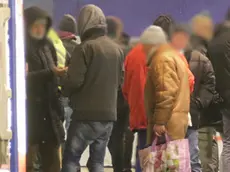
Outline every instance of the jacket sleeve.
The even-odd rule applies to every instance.
[[[128,101],[129,93],[130,88],[132,87],[132,91],[138,93],[138,94],[144,91],[145,86],[147,71],[146,67],[141,64],[135,65],[134,70],[128,68],[128,57],[126,57],[126,60],[124,64],[125,68],[124,81],[122,92],[123,90],[123,94],[126,100]],[[135,83],[135,84],[132,83],[136,82]]]
[[[65,96],[69,96],[70,95],[72,91],[77,91],[84,83],[85,79],[85,75],[87,71],[87,67],[88,61],[86,58],[85,53],[81,46],[77,46],[79,47],[76,47],[72,55],[68,69],[67,75],[63,78],[62,77],[63,89],[63,93]]]
[[[36,82],[46,81],[52,78],[54,74],[53,73],[50,69],[43,69],[43,70],[28,72],[27,76],[27,80],[31,81]]]
[[[155,84],[156,93],[156,97],[155,102],[156,102],[153,116],[153,120],[155,124],[164,125],[166,125],[172,114],[173,106],[175,100],[175,96],[177,95],[179,87],[179,79],[176,72],[176,67],[174,63],[175,62],[167,61],[161,61],[157,63],[159,64],[152,65],[152,70],[154,70],[154,75],[152,72],[151,77],[152,79]]]
[[[211,62],[207,59],[205,63],[204,62],[203,71],[203,75],[201,80],[201,84],[199,94],[198,100],[199,98],[200,104],[202,109],[208,107],[213,98],[213,95],[215,91],[215,75]]]

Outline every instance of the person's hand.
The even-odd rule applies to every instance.
[[[61,76],[65,75],[68,69],[67,67],[65,68],[54,67],[52,70],[53,71],[55,75],[60,76]]]
[[[166,127],[163,125],[159,125],[155,124],[153,129],[155,133],[157,136],[161,136],[167,132]]]
[[[28,64],[27,62],[25,68],[26,66],[26,76],[28,73]]]

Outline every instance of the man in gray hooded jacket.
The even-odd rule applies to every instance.
[[[70,97],[71,105],[73,110],[72,119],[68,133],[66,147],[63,159],[63,167],[62,172],[73,172],[80,171],[80,166],[79,162],[82,154],[88,145],[90,148],[90,156],[87,165],[90,172],[104,172],[104,159],[106,148],[113,126],[113,122],[116,121],[117,115],[117,92],[122,80],[122,65],[123,53],[119,46],[106,36],[106,30],[107,28],[105,16],[100,8],[94,5],[86,5],[81,10],[79,15],[77,27],[82,41],[82,43],[75,48],[71,58],[66,78],[64,80],[64,93]]]

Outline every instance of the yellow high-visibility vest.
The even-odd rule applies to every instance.
[[[66,57],[67,53],[65,48],[61,40],[55,30],[51,28],[48,33],[48,35],[47,35],[50,40],[53,44],[56,50],[58,62],[58,67],[63,68],[65,67],[66,61]]]

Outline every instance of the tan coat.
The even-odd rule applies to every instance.
[[[190,90],[188,78],[188,73],[186,67],[184,63],[179,56],[177,52],[175,52],[171,46],[167,45],[163,45],[157,49],[157,50],[153,55],[149,64],[149,68],[147,80],[145,88],[145,100],[146,112],[148,116],[147,142],[149,145],[152,141],[153,133],[153,128],[154,124],[161,124],[166,125],[167,130],[169,135],[171,139],[175,140],[184,138],[186,134],[188,123],[188,116],[190,100]]]

